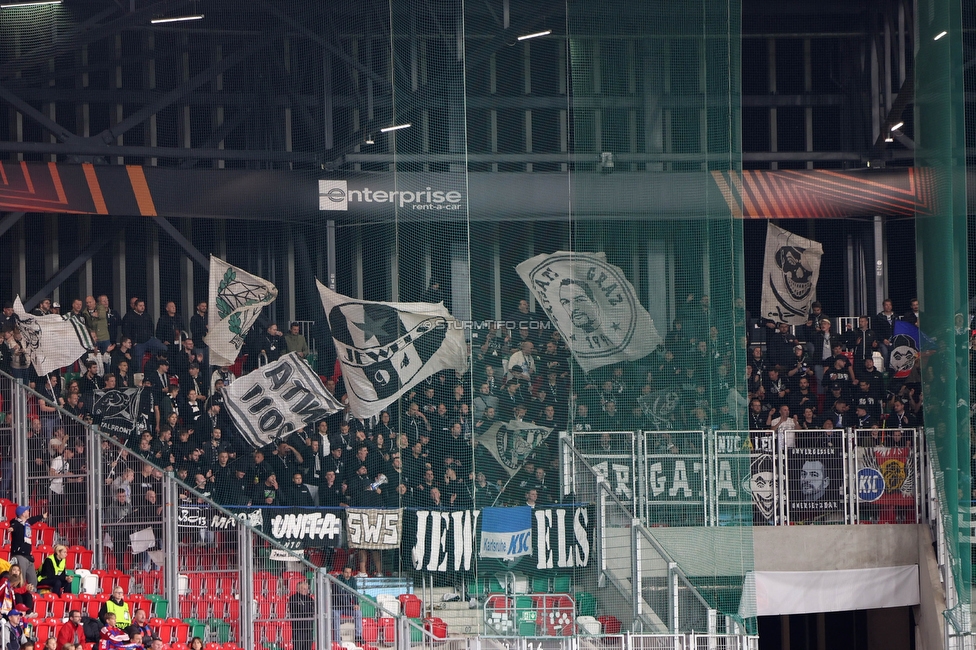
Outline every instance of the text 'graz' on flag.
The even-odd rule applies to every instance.
[[[567,344],[578,364],[586,372],[610,364],[641,359],[654,350],[662,340],[650,316],[637,298],[635,290],[620,268],[608,263],[604,253],[581,253],[560,251],[550,255],[540,254],[523,262],[516,267],[518,273],[540,304]]]

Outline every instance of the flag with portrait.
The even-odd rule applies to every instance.
[[[467,371],[468,363],[467,346],[462,327],[451,315],[443,304],[365,301],[342,296],[316,281],[320,296],[329,324],[346,387],[351,409],[358,417],[371,418],[423,380],[441,370],[453,369],[460,375]]]
[[[211,365],[229,366],[235,363],[248,333],[264,307],[271,304],[277,298],[278,290],[272,283],[228,263],[211,255],[209,278],[208,329],[205,341],[209,348]]]
[[[816,300],[816,290],[823,251],[821,244],[768,223],[764,257],[761,314],[763,318],[792,325],[801,325],[805,323],[812,303]]]
[[[638,299],[635,290],[620,268],[607,262],[605,253],[559,252],[551,254],[541,254],[520,263],[516,270],[563,338],[580,367],[586,372],[618,362],[638,360],[650,354],[662,341],[653,321]]]

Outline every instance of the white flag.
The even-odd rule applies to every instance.
[[[577,362],[585,372],[617,362],[638,360],[652,352],[662,340],[650,316],[640,303],[633,287],[619,268],[607,262],[605,253],[557,252],[550,255],[540,254],[519,264],[516,270],[562,336]]]
[[[277,361],[257,369],[237,379],[225,388],[226,404],[228,415],[248,442],[255,447],[262,447],[303,427],[311,425],[342,409],[342,405],[325,388],[319,378],[295,352],[284,355]]]
[[[278,291],[273,284],[211,255],[209,280],[208,331],[205,341],[209,348],[211,364],[221,366],[234,364],[243,345],[246,336],[263,308],[275,301]]]
[[[14,312],[18,318],[18,327],[22,337],[21,344],[25,351],[28,362],[33,365],[37,374],[42,376],[72,364],[95,347],[87,328],[82,321],[70,315],[49,314],[42,316],[27,313],[19,296],[14,301]]]
[[[376,302],[348,298],[332,291],[317,281],[317,285],[336,348],[352,412],[358,417],[369,418],[378,414],[412,387],[440,370],[452,368],[462,374],[468,367],[467,348],[462,327],[450,314],[443,304]]]
[[[520,421],[512,420],[506,423],[499,422],[491,426],[485,433],[478,437],[477,441],[494,457],[510,476],[515,475],[522,467],[531,454],[551,433],[552,429]]]
[[[793,234],[768,222],[764,259],[761,310],[763,318],[792,325],[805,324],[812,302],[816,300],[816,289],[823,250],[821,243]]]

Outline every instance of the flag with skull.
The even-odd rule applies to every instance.
[[[811,303],[816,300],[816,291],[823,249],[820,243],[794,234],[769,223],[767,229],[764,260],[761,309],[763,318],[792,325],[805,324]]]

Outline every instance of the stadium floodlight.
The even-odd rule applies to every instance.
[[[543,31],[524,35],[517,37],[517,41],[522,41],[543,36],[550,35],[553,30],[549,29]]]
[[[169,17],[151,18],[151,24],[159,24],[179,22],[187,21],[200,20],[204,18],[204,14],[192,14],[188,15],[184,15]]]
[[[17,2],[8,2],[0,3],[0,8],[12,8],[27,7],[47,5],[58,5],[62,4],[62,0],[25,0]]]
[[[899,129],[904,126],[904,123],[905,122],[901,121],[897,123],[890,127],[890,131],[895,131]]]
[[[934,38],[936,41],[942,38],[947,35],[947,31],[941,31],[941,32],[937,34]]]
[[[386,127],[380,129],[380,131],[384,133],[402,129],[410,128],[413,125],[410,123],[406,123],[404,124],[394,125]]]

